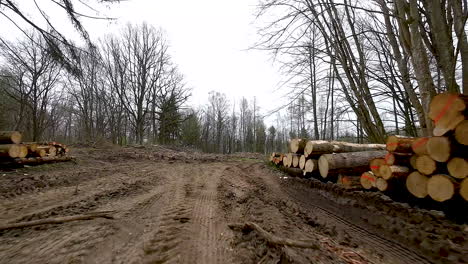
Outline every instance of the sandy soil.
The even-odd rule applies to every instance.
[[[291,178],[267,165],[260,156],[253,154],[211,155],[188,151],[178,151],[161,147],[141,148],[78,148],[71,154],[77,157],[76,163],[71,162],[16,169],[6,168],[0,169],[0,224],[20,222],[96,211],[113,210],[115,219],[99,219],[0,231],[0,263],[468,263],[467,226],[450,220],[441,212],[414,208],[406,204],[395,202],[380,194],[344,189],[334,184],[323,183],[316,180]],[[230,228],[228,224],[254,222],[270,233],[283,238],[309,241],[319,248],[302,248],[272,244],[254,230]]]

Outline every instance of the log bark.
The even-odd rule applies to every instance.
[[[305,164],[304,169],[304,173],[310,173],[314,171],[318,170],[318,160],[314,159],[308,159]]]
[[[326,154],[322,155],[319,160],[319,170],[322,177],[326,178],[330,170],[340,169],[345,168],[355,168],[360,167],[369,166],[370,160],[377,158],[384,158],[388,151],[372,151],[354,152],[348,153]]]
[[[464,200],[468,202],[468,178],[466,178],[461,182],[459,192],[461,196]]]
[[[454,195],[457,184],[450,176],[443,174],[439,174],[431,176],[427,183],[427,190],[428,194],[432,199],[436,201],[441,202],[451,199]]]
[[[429,139],[429,137],[421,137],[423,138],[418,138],[414,141],[413,142],[411,147],[414,153],[418,155],[428,155],[427,147],[427,143]]]
[[[281,170],[285,173],[293,177],[301,177],[303,176],[303,172],[302,170],[298,168],[282,167],[281,166]]]
[[[428,194],[427,190],[427,186],[428,180],[429,178],[422,174],[416,171],[410,173],[407,178],[406,181],[406,187],[409,192],[414,196],[418,198],[425,198]]]
[[[0,145],[0,157],[15,158],[19,157],[21,154],[21,148],[19,144],[4,144]]]
[[[361,175],[360,180],[360,182],[363,188],[366,189],[371,189],[374,187],[376,187],[376,178],[373,173],[369,171],[370,172],[365,172]]]
[[[413,137],[408,137],[396,135],[392,135],[387,138],[386,144],[386,148],[389,152],[408,153],[413,153],[413,151],[411,147],[413,143],[413,142],[418,139]]]
[[[463,145],[468,146],[468,120],[465,120],[456,126],[454,136],[458,143],[462,144]]]
[[[0,231],[14,229],[29,227],[40,225],[53,224],[59,224],[74,221],[85,220],[89,220],[97,218],[113,219],[113,216],[110,214],[114,211],[105,211],[101,212],[97,212],[85,214],[62,217],[43,219],[25,222],[0,225]]]
[[[306,153],[308,157],[312,155],[317,155],[337,153],[358,152],[369,151],[384,150],[386,145],[380,144],[360,144],[344,142],[336,141],[330,141],[332,142],[324,141],[309,141],[306,146],[305,155]]]
[[[21,143],[22,136],[20,132],[16,131],[0,131],[0,144],[17,144]]]
[[[307,140],[305,139],[295,138],[297,139],[291,139],[290,144],[290,149],[292,153],[301,154],[305,153],[304,152],[304,149],[307,143]]]
[[[464,113],[467,108],[468,102],[468,96],[459,94],[443,93],[435,96],[432,100],[429,106],[429,111],[428,115],[434,122],[434,127],[433,134],[436,136],[442,136],[451,130],[455,129],[458,124],[465,120],[465,115]]]
[[[412,154],[406,153],[395,153],[397,152],[390,153],[390,152],[385,156],[384,160],[386,165],[393,165],[408,166],[410,165],[410,161],[409,161]]]
[[[372,172],[375,176],[380,177],[380,171],[379,171],[381,166],[385,164],[385,159],[381,158],[375,158],[377,159],[373,159],[369,162],[370,168]],[[386,157],[388,155],[387,153]]]
[[[447,164],[447,169],[449,173],[451,176],[459,179],[463,179],[467,177],[468,175],[468,162],[467,158],[453,157],[455,158],[450,159],[448,163]]]
[[[415,169],[416,169],[421,173],[425,175],[430,175],[434,173],[436,171],[437,167],[437,162],[429,156],[427,155],[421,155],[423,156],[418,156],[415,163]]]
[[[410,171],[408,167],[392,165],[385,165],[385,164],[381,166],[379,170],[380,174],[381,177],[386,180],[394,179],[398,179],[405,178],[409,175]]]

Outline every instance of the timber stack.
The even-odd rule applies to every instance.
[[[435,96],[431,102],[428,115],[434,122],[433,136],[427,137],[413,137],[394,135],[388,137],[385,145],[373,144],[357,144],[345,142],[301,139],[291,139],[289,147],[290,153],[283,154],[273,153],[270,160],[277,165],[289,168],[298,168],[302,170],[304,176],[310,175],[340,183],[344,178],[346,182],[359,182],[361,187],[365,189],[376,189],[383,192],[406,192],[418,198],[429,198],[438,202],[442,202],[454,199],[468,200],[468,96],[457,94],[444,93]]]
[[[67,161],[73,159],[67,155],[69,148],[63,144],[56,142],[22,142],[22,134],[17,131],[0,131],[0,163],[32,164],[50,163],[51,162]]]
[[[394,135],[388,137],[386,144],[388,154],[382,159],[375,159],[370,162],[370,171],[360,177],[367,179],[370,172],[375,176],[375,187],[382,191],[391,191],[397,189],[406,188],[409,193],[418,198],[429,198],[435,201],[440,202],[461,198],[468,202],[468,123],[467,119],[468,107],[468,97],[463,95],[446,93],[435,96],[431,102],[429,116],[434,122],[433,137],[411,137]]]

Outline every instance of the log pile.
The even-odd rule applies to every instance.
[[[428,115],[434,122],[433,137],[411,137],[396,135],[392,135],[388,137],[385,145],[373,144],[359,144],[344,142],[319,140],[291,139],[289,146],[290,152],[285,154],[273,153],[269,160],[278,166],[302,170],[304,176],[312,176],[341,183],[346,182],[359,182],[363,189],[376,189],[383,192],[397,192],[404,191],[418,198],[429,198],[438,202],[442,202],[452,199],[463,199],[468,202],[468,96],[456,94],[439,94],[432,99]],[[361,175],[356,177],[348,175]]]
[[[271,153],[269,160],[284,171],[293,171],[296,176],[298,171],[302,171],[302,176],[316,176],[326,180],[333,181],[346,186],[353,186],[359,182],[359,176],[348,176],[351,175],[358,175],[362,172],[367,171],[370,160],[377,158],[384,158],[387,153],[384,144],[358,144],[346,142],[298,139],[291,139],[289,146],[290,152],[282,154],[280,153]]]
[[[72,158],[67,156],[69,149],[66,145],[56,142],[22,142],[22,134],[17,131],[0,131],[0,163],[32,164],[38,164],[50,162],[54,162],[71,160]]]
[[[467,178],[468,174],[468,129],[467,115],[468,111],[468,96],[453,94],[439,94],[432,99],[430,106],[429,116],[434,122],[433,136],[416,138],[395,135],[387,137],[386,148],[389,152],[384,159],[375,159],[370,162],[370,170],[376,178],[376,185],[370,188],[377,188],[381,191],[388,191],[394,188],[405,188],[414,196],[418,198],[424,198],[428,197],[435,201],[442,202],[452,199],[462,198],[468,202]],[[364,189],[370,185],[365,181],[369,178],[367,173],[362,175]]]

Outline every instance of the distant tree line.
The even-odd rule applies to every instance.
[[[11,129],[23,131],[27,139],[34,141],[49,139],[63,140],[69,142],[93,142],[100,139],[105,139],[116,144],[155,142],[168,143],[178,139],[182,117],[181,111],[190,94],[185,85],[183,77],[169,55],[168,51],[169,47],[162,31],[146,24],[136,25],[129,25],[122,29],[121,35],[110,35],[101,40],[98,44],[89,49],[83,48],[79,49],[74,67],[79,71],[72,73],[66,70],[62,63],[56,60],[42,35],[32,32],[18,41],[9,42],[2,39],[0,45],[1,67],[0,91],[1,95],[0,129]]]

